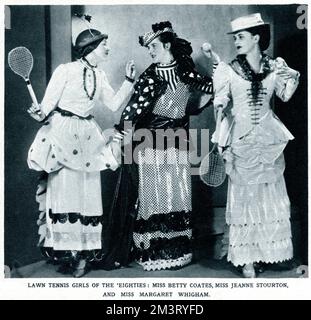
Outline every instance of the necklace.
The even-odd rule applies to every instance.
[[[93,100],[94,97],[96,92],[96,74],[94,69],[97,67],[92,65],[83,57],[81,61],[85,66],[85,64],[88,65],[84,67],[83,72],[83,84],[84,90],[87,96],[90,100]]]

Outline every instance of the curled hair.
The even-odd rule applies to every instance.
[[[168,21],[163,21],[165,22],[156,23],[152,25],[152,28],[153,32],[158,32],[156,31],[162,30],[166,28],[172,28],[172,24]]]
[[[246,31],[250,32],[253,36],[255,35],[259,35],[260,39],[259,40],[259,47],[261,51],[264,51],[268,49],[270,42],[270,25],[266,24],[267,25],[263,25],[250,28],[246,30]]]
[[[193,51],[191,45],[191,43],[186,40],[179,38],[178,38],[176,33],[165,32],[159,36],[159,40],[164,44],[166,43],[170,43],[171,45],[171,52],[174,58],[182,68],[192,69],[195,65],[191,57],[191,55]]]

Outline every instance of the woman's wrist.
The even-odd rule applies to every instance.
[[[125,79],[130,82],[133,83],[135,82],[135,79],[132,78],[126,75],[125,74]]]

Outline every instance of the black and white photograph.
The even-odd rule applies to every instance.
[[[231,3],[187,2],[88,2],[37,4],[8,1],[2,6],[3,16],[3,110],[1,118],[3,155],[1,195],[4,275],[0,285],[0,298],[65,299],[69,293],[77,299],[134,299],[240,299],[310,298],[308,228],[308,7],[306,3],[263,3],[236,1]]]

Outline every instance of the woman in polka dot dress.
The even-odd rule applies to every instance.
[[[83,276],[87,269],[87,262],[94,259],[101,248],[102,217],[102,204],[100,171],[108,168],[115,170],[118,166],[116,159],[120,147],[115,142],[108,144],[98,125],[90,114],[97,100],[102,102],[113,111],[117,110],[122,104],[126,103],[133,91],[133,85],[135,74],[135,67],[132,61],[126,65],[126,79],[117,93],[110,86],[104,71],[99,69],[96,65],[108,56],[107,36],[94,29],[89,29],[80,33],[76,40],[75,48],[79,56],[77,61],[58,66],[52,75],[40,107],[32,106],[28,111],[31,116],[43,124],[30,148],[28,156],[28,164],[30,168],[39,171],[45,171],[48,175],[46,191],[42,183],[37,195],[41,211],[45,211],[45,217],[40,217],[42,225],[40,229],[44,241],[43,245],[45,254],[62,263],[59,271],[63,272],[72,271],[75,277]]]
[[[189,119],[189,113],[186,107],[192,90],[198,90],[210,96],[213,91],[211,78],[207,76],[201,77],[195,69],[191,56],[192,50],[190,43],[177,37],[172,28],[171,22],[166,21],[152,26],[152,31],[140,38],[140,44],[147,48],[154,63],[142,73],[135,85],[135,92],[122,115],[120,124],[115,127],[121,132],[125,127],[127,121],[131,121],[137,133],[139,129],[149,129],[151,139],[138,146],[140,150],[137,154],[137,159],[133,159],[138,165],[138,176],[132,166],[127,178],[121,177],[117,190],[115,204],[118,209],[114,212],[121,217],[116,222],[113,234],[112,249],[107,256],[111,261],[115,260],[126,265],[131,259],[129,252],[132,247],[131,239],[135,242],[132,254],[137,262],[146,270],[176,269],[191,263],[192,256],[191,241],[192,237],[191,218],[191,180],[187,131]],[[173,139],[168,138],[163,146],[156,145],[156,136],[168,128],[175,133],[179,129],[183,131],[184,135],[178,143]],[[122,191],[130,193],[130,196],[122,198]],[[122,207],[117,204],[126,202],[127,206]],[[127,171],[125,164],[122,169],[124,175]],[[124,217],[119,215],[124,208]]]

